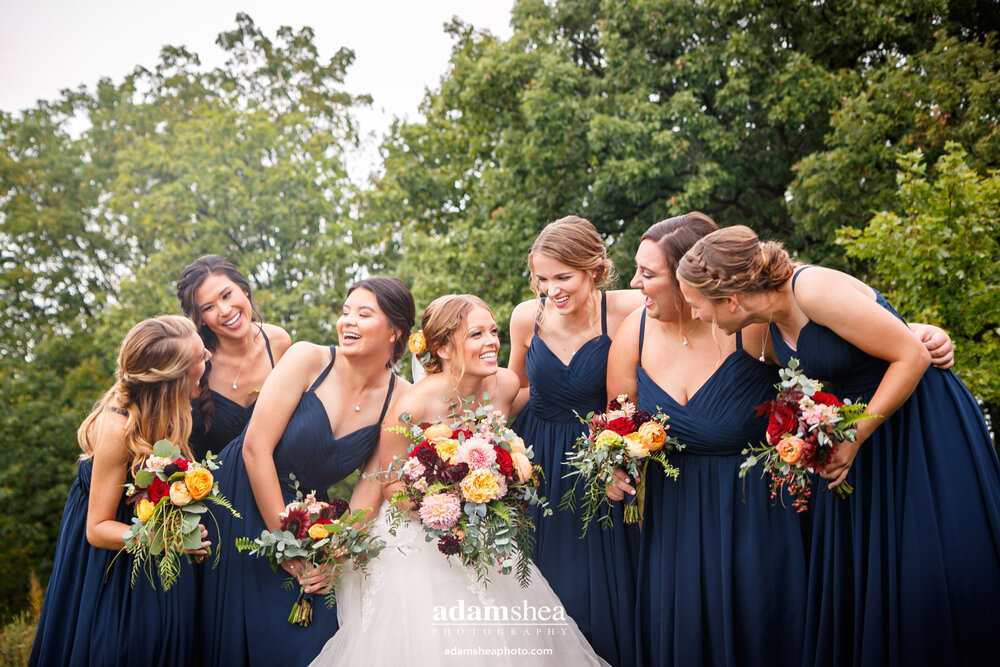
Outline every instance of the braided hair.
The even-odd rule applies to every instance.
[[[761,242],[753,230],[745,226],[734,226],[713,232],[697,242],[683,257],[677,266],[677,276],[680,281],[697,290],[708,299],[720,299],[738,293],[752,293],[778,290],[794,273],[794,265],[781,243],[772,241]]]

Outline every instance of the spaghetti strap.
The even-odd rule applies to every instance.
[[[793,273],[791,285],[792,291],[794,294],[795,284],[797,279],[800,273],[806,269],[810,268],[810,265],[805,265],[800,267]]]
[[[393,392],[396,376],[391,370],[390,373],[390,381],[386,397],[384,401],[383,407],[377,423],[381,424],[383,421],[390,403],[390,400]]]
[[[736,347],[737,351],[743,349],[742,338],[742,330],[738,330],[735,335]]]
[[[311,386],[308,391],[313,392],[322,382],[326,378],[333,366],[336,355],[336,347],[332,345],[329,348],[331,352],[331,360],[324,370]]]
[[[602,335],[607,335],[607,319],[606,314],[607,310],[606,297],[607,296],[605,292],[602,292],[601,305],[601,317]]]
[[[266,350],[268,354],[272,369],[273,369],[275,364],[271,348],[270,347],[269,340],[262,326],[261,326],[260,330],[264,338],[265,342]]]
[[[644,331],[646,319],[646,312],[644,308],[641,316],[639,338],[639,364],[641,367],[641,358],[644,339]]]

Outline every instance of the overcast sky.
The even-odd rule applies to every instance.
[[[364,132],[384,133],[393,115],[415,120],[425,88],[435,88],[446,67],[452,42],[442,26],[454,16],[505,39],[511,35],[509,22],[512,0],[166,0],[0,0],[0,110],[11,112],[34,106],[38,99],[53,99],[63,88],[92,87],[103,76],[119,81],[137,65],[153,67],[163,44],[181,45],[198,54],[207,67],[222,64],[222,51],[213,43],[218,33],[234,28],[236,13],[245,11],[270,38],[280,25],[313,28],[320,55],[328,59],[341,45],[354,49],[357,60],[348,71],[347,88],[352,93],[368,93],[375,99],[372,111],[359,114]],[[375,160],[370,141],[364,163]]]

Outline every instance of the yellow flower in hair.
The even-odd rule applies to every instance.
[[[426,340],[421,330],[410,335],[408,342],[408,348],[411,353],[415,355],[421,355],[426,349]]]

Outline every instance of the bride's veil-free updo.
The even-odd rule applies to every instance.
[[[437,352],[451,344],[457,331],[464,331],[467,315],[474,308],[481,307],[493,314],[488,305],[477,296],[466,294],[452,294],[439,297],[430,303],[424,312],[421,323],[421,329],[426,341],[426,347],[429,357],[423,365],[427,374],[441,373],[443,369],[442,361]],[[461,368],[459,375],[464,374],[464,368]]]
[[[794,267],[782,244],[773,241],[761,242],[753,230],[745,226],[733,226],[716,231],[699,240],[682,258],[677,269],[677,276],[680,281],[697,290],[708,299],[719,299],[735,294],[778,290],[794,273]]]

